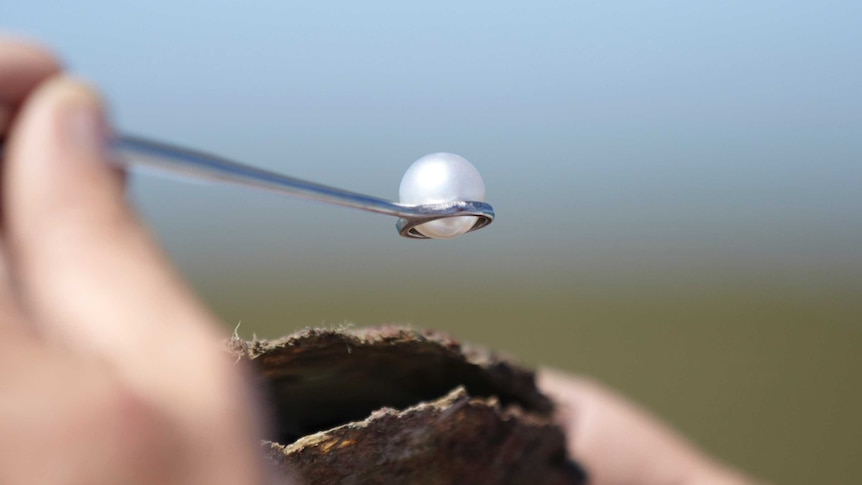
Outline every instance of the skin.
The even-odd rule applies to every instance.
[[[104,143],[110,129],[100,98],[91,87],[63,75],[58,61],[47,51],[30,43],[0,37],[0,137],[7,139],[0,194],[0,464],[0,484],[262,484],[270,481],[257,450],[261,415],[241,369],[221,350],[222,328],[179,276],[125,201],[123,177],[109,165],[111,155]],[[562,402],[561,422],[569,431],[571,451],[589,469],[594,485],[631,485],[741,484],[750,482],[708,459],[652,417],[597,384],[548,370],[540,372],[539,385]]]
[[[750,479],[708,457],[666,425],[643,409],[600,384],[587,378],[572,376],[550,369],[542,369],[537,375],[539,387],[557,402],[559,409],[557,419],[566,432],[569,452],[588,470],[591,485],[734,485],[755,484]]]

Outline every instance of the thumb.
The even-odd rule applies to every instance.
[[[9,139],[4,186],[4,206],[8,208],[8,220],[11,242],[23,250],[26,256],[33,244],[47,236],[51,240],[36,244],[40,247],[49,245],[61,234],[82,230],[81,223],[90,226],[104,226],[104,220],[120,221],[127,218],[128,210],[124,201],[122,178],[118,172],[107,168],[107,127],[99,98],[92,90],[71,79],[57,77],[44,83],[30,96]],[[82,221],[82,218],[101,220]]]
[[[90,258],[94,250],[103,250],[107,241],[115,240],[122,227],[128,227],[133,217],[125,201],[123,182],[119,171],[111,169],[108,164],[107,127],[101,103],[95,92],[79,82],[63,77],[56,77],[41,84],[27,99],[10,133],[3,176],[4,231],[10,255],[10,268],[25,310],[51,336],[66,333],[63,328],[51,328],[76,319],[74,301],[85,300],[89,289],[79,286],[96,268]]]
[[[74,80],[59,77],[42,84],[29,98],[11,134],[4,176],[4,206],[7,212],[7,233],[13,276],[18,284],[25,311],[42,327],[44,333],[87,351],[96,351],[127,366],[152,368],[151,356],[147,355],[167,331],[182,341],[213,342],[215,335],[212,320],[173,269],[126,201],[121,173],[112,167],[107,141],[108,128],[102,104],[93,90]]]

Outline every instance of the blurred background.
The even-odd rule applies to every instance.
[[[132,197],[181,270],[230,329],[242,321],[241,336],[276,337],[304,327],[396,323],[440,329],[511,354],[532,366],[549,365],[597,377],[648,407],[712,453],[750,472],[781,484],[861,483],[862,389],[862,135],[862,3],[850,1],[596,2],[581,1],[459,2],[95,1],[56,2],[0,0],[0,29],[40,40],[58,51],[71,70],[102,87],[122,130],[210,151],[303,178],[394,199],[402,173],[412,161],[437,150],[458,153],[477,165],[499,218],[488,229],[451,241],[417,241],[398,238],[393,219],[244,189],[144,177],[132,179]]]

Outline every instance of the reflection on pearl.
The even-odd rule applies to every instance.
[[[475,201],[484,202],[486,193],[484,183],[477,169],[465,159],[457,155],[449,153],[436,153],[420,158],[409,167],[400,184],[399,195],[400,202],[404,204],[416,205],[458,201]],[[476,224],[477,216],[460,216],[440,219],[416,226],[416,230],[429,238],[442,239],[453,238],[469,231]]]

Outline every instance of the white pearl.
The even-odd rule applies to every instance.
[[[457,155],[449,153],[435,153],[420,158],[409,167],[401,181],[399,192],[400,203],[414,205],[438,203],[454,201],[477,201],[484,202],[486,193],[484,183],[477,169],[465,159]],[[476,224],[477,216],[460,216],[440,219],[416,226],[416,230],[429,238],[442,239],[454,238],[469,231]]]

